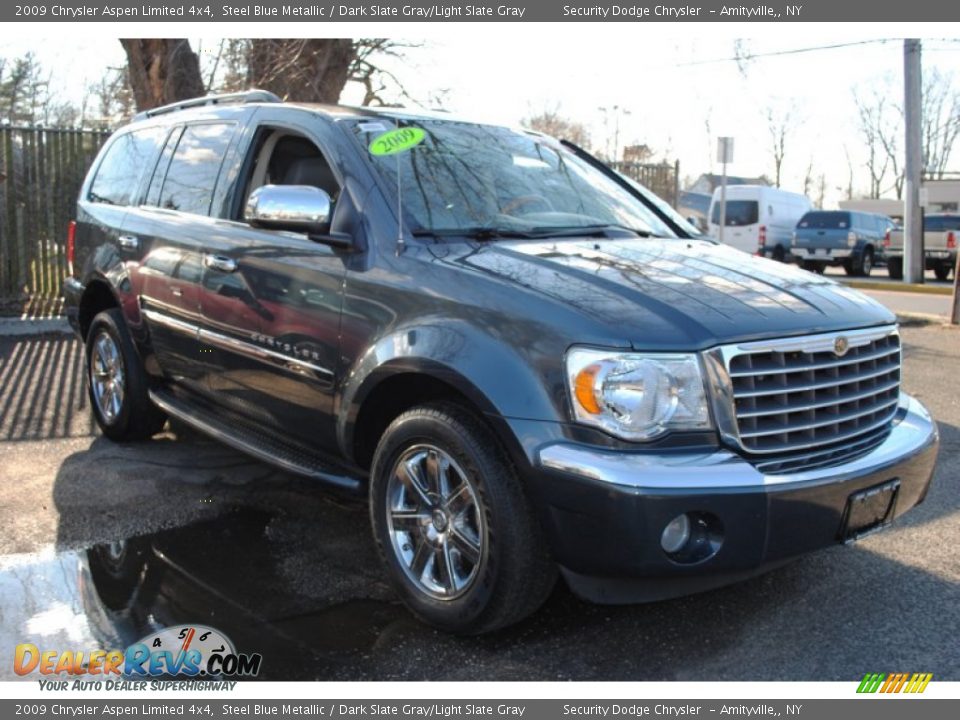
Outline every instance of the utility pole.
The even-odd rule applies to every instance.
[[[727,180],[727,164],[733,161],[733,151],[734,141],[732,137],[718,137],[718,159],[721,164],[722,172],[721,178],[720,207],[718,233],[717,239],[719,243],[723,244],[726,222],[726,202]]]
[[[921,45],[919,39],[904,39],[904,50],[905,168],[904,197],[905,206],[904,223],[904,280],[908,283],[924,283],[925,261],[923,253],[923,238],[922,215],[919,196],[922,173],[921,117],[922,105],[921,60]]]

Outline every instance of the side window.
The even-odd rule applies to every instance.
[[[308,185],[323,189],[335,204],[340,192],[339,184],[330,164],[316,144],[306,137],[285,129],[268,127],[261,128],[259,140],[253,146],[254,157],[244,184],[243,206],[252,191],[266,184],[281,185]],[[243,217],[244,207],[240,207],[238,220]]]
[[[211,202],[222,162],[234,130],[234,124],[219,123],[187,126],[181,135],[163,182],[158,205],[164,208],[201,215],[209,214]]]
[[[88,201],[123,206],[129,205],[133,200],[143,175],[155,153],[163,132],[162,128],[146,128],[118,136],[111,144],[97,170],[87,197]]]
[[[183,129],[182,127],[177,127],[169,134],[160,157],[157,163],[146,194],[145,200],[145,204],[151,206],[159,206],[160,202],[160,193],[167,170]]]

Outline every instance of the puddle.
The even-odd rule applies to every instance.
[[[213,626],[231,638],[239,652],[258,652],[264,656],[261,678],[279,680],[342,678],[352,667],[359,675],[378,645],[397,631],[423,631],[376,578],[380,566],[356,551],[356,539],[343,537],[343,548],[355,547],[346,557],[331,551],[330,542],[316,548],[318,539],[296,521],[254,511],[241,511],[209,521],[76,551],[14,557],[0,563],[0,678],[4,680],[18,679],[13,670],[12,654],[16,644],[30,642],[43,649],[84,650],[124,648],[162,627],[195,623]],[[332,567],[330,558],[346,561],[339,567]]]

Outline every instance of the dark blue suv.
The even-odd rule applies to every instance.
[[[478,633],[515,623],[543,603],[559,574],[581,597],[607,603],[655,600],[728,583],[801,554],[882,528],[925,498],[938,446],[937,428],[921,404],[900,390],[900,339],[894,315],[876,302],[821,277],[717,244],[699,235],[662,201],[576,146],[534,133],[407,111],[282,103],[267,93],[194,100],[141,114],[106,143],[80,192],[70,254],[74,274],[66,284],[67,315],[86,346],[91,405],[103,434],[116,441],[150,438],[171,416],[269,463],[368,497],[374,537],[396,592],[419,617],[449,631]]]

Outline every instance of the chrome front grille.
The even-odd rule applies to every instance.
[[[729,381],[728,390],[733,404],[731,438],[747,453],[767,456],[759,460],[773,472],[838,462],[872,448],[876,439],[886,434],[898,407],[900,379],[900,339],[895,326],[743,344],[721,348],[721,355]]]

